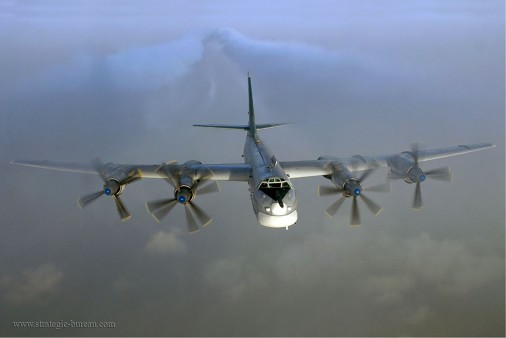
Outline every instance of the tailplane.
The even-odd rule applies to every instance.
[[[272,128],[287,125],[290,123],[259,124],[255,124],[255,118],[253,100],[251,81],[251,78],[248,72],[248,84],[249,106],[249,111],[248,113],[249,117],[249,121],[248,125],[239,125],[217,124],[195,124],[192,126],[199,127],[219,128],[228,129],[232,129],[248,131],[248,135],[256,139],[258,138],[257,130]]]
[[[198,127],[220,128],[225,129],[233,129],[240,130],[249,131],[251,130],[250,125],[239,125],[217,124],[193,124],[193,126]],[[255,127],[256,130],[267,129],[276,127],[289,125],[291,123],[276,123],[272,124],[256,124]]]

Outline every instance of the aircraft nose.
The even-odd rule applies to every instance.
[[[288,210],[286,203],[283,204],[283,206],[282,208],[278,202],[276,202],[271,205],[271,213],[274,215],[278,216],[282,215],[286,215]]]

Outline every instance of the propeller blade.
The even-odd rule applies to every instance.
[[[452,178],[451,173],[448,167],[442,167],[444,168],[439,168],[427,171],[425,173],[428,178],[444,181],[451,181]]]
[[[177,200],[173,198],[169,198],[171,199],[164,199],[150,202],[146,203],[146,207],[148,211],[152,216],[158,223],[174,208],[177,203]]]
[[[110,188],[111,183],[107,182],[107,178],[104,170],[105,168],[104,164],[102,163],[100,159],[97,158],[92,161],[92,164],[104,183],[104,188],[115,191],[108,191],[108,194],[113,194],[111,197],[113,198],[117,211],[122,221],[125,221],[132,217],[131,215],[125,206],[122,200],[117,196],[121,191],[121,186],[132,182],[141,178],[141,172],[138,170],[134,173],[121,182],[118,182],[119,186],[114,185],[116,188]],[[79,207],[85,207],[90,203],[94,201],[104,194],[103,190],[97,192],[82,196],[77,200]]]
[[[82,196],[77,200],[78,204],[81,208],[85,207],[90,203],[94,201],[100,197],[105,193],[101,190],[101,191],[96,192],[86,195]]]
[[[422,205],[422,199],[420,183],[421,182],[417,182],[416,185],[415,190],[412,207],[414,209],[420,209]]]
[[[161,165],[157,170],[158,171],[162,173],[162,174],[166,176],[165,181],[169,183],[172,187],[176,188],[177,184],[177,180],[176,179],[168,169],[165,165],[171,165],[177,163],[176,161],[171,161]]]
[[[177,184],[176,185],[176,180],[172,177],[166,176],[168,177],[164,179],[166,182],[174,188],[176,188]]]
[[[340,192],[342,192],[342,189],[340,189],[334,186],[318,186],[317,193],[318,196],[329,196],[334,195]]]
[[[141,172],[138,168],[135,172],[122,181],[121,180],[120,185],[122,185],[129,184],[133,182],[141,179],[142,177]]]
[[[197,186],[196,194],[197,193],[201,195],[217,192],[219,192],[220,191],[218,183],[215,181],[208,181],[202,185]]]
[[[204,170],[203,171],[201,174],[201,180],[208,180],[214,176],[214,172],[210,169],[208,168]]]
[[[342,196],[335,202],[325,211],[327,215],[331,218],[335,215],[338,210],[342,205],[346,198],[347,197]]]
[[[368,187],[363,189],[363,191],[372,192],[390,192],[390,185],[387,181],[386,183],[384,183]]]
[[[195,232],[200,230],[194,217],[191,209],[190,203],[186,204],[185,205],[185,212],[187,223],[188,229],[190,233]]]
[[[120,198],[121,197],[115,196],[117,195],[112,195],[112,197],[115,203],[117,210],[122,222],[126,221],[131,218],[131,215]]]
[[[366,178],[370,176],[375,169],[374,167],[373,169],[369,169],[365,171],[364,172],[358,179],[358,180],[361,184]]]
[[[374,202],[369,198],[362,194],[360,196],[369,209],[375,216],[379,214],[379,213],[384,209]]]
[[[351,221],[350,225],[354,226],[358,226],[361,224],[360,219],[360,214],[357,200],[357,196],[353,196],[352,207],[351,217]]]
[[[439,168],[426,171],[426,175],[449,175],[450,173],[449,167],[441,167],[443,168]]]
[[[405,177],[404,175],[400,175],[391,173],[387,173],[386,179],[391,180],[404,179]]]
[[[200,226],[202,227],[206,227],[212,220],[212,218],[207,215],[204,210],[194,203],[190,201],[189,205],[193,214],[197,216],[197,217],[200,222]]]
[[[103,181],[105,182],[106,180],[105,174],[103,170],[104,166],[102,162],[99,158],[95,158],[92,162],[92,164],[97,172],[100,176]]]
[[[413,157],[415,166],[418,166],[419,162],[419,144],[417,143],[412,143],[411,146],[411,153]]]

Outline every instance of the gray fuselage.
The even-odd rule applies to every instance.
[[[250,178],[248,182],[254,212],[260,224],[269,227],[287,227],[293,224],[297,221],[297,201],[295,191],[287,175],[280,165],[273,154],[258,136],[255,137],[248,134],[244,148],[244,161],[252,167]]]

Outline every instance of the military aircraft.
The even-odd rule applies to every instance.
[[[104,164],[98,160],[89,165],[64,162],[12,160],[11,164],[47,169],[99,175],[103,182],[102,190],[78,198],[79,206],[84,207],[104,195],[112,198],[122,222],[132,217],[120,197],[126,186],[143,178],[152,178],[163,179],[172,186],[174,196],[146,203],[147,210],[158,223],[178,204],[184,207],[189,232],[194,232],[211,223],[211,217],[195,203],[196,196],[220,191],[217,181],[239,181],[248,183],[253,210],[260,224],[267,227],[287,229],[297,221],[297,198],[292,179],[318,176],[322,176],[331,182],[332,186],[318,186],[319,196],[338,196],[337,200],[327,208],[326,212],[330,217],[334,216],[346,200],[351,200],[351,225],[360,225],[360,217],[358,201],[362,200],[371,212],[376,215],[383,209],[368,197],[363,192],[389,192],[389,182],[365,188],[361,184],[378,168],[388,168],[388,180],[399,179],[415,186],[412,208],[419,209],[422,205],[421,184],[428,178],[446,181],[452,180],[448,167],[424,171],[420,166],[421,162],[474,152],[495,147],[489,143],[474,144],[427,150],[420,150],[417,145],[413,145],[410,150],[395,154],[372,156],[357,155],[345,158],[323,156],[315,160],[289,161],[284,162],[278,160],[259,136],[258,130],[282,126],[287,124],[257,124],[255,120],[251,80],[248,73],[249,121],[247,125],[195,124],[196,127],[219,128],[242,130],[247,132],[243,155],[245,163],[219,164],[206,164],[193,160],[180,164],[174,161],[151,165],[137,165],[108,163]]]

